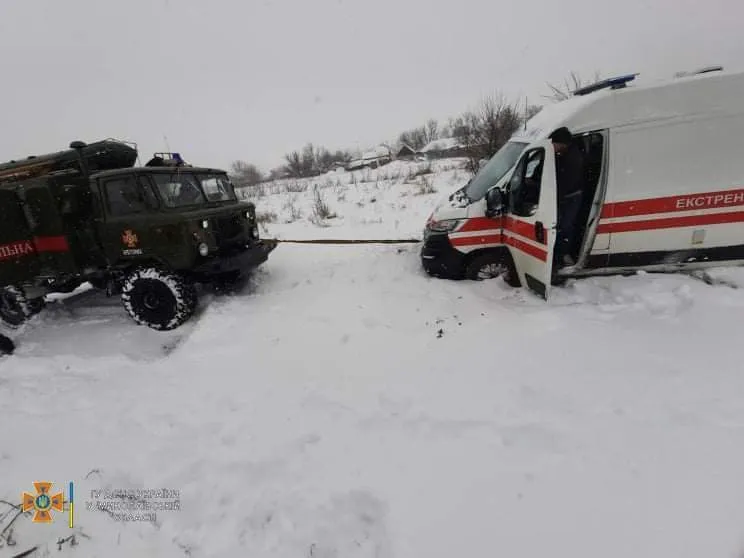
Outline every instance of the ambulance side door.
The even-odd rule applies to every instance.
[[[504,220],[504,240],[510,251],[521,284],[547,300],[549,293],[557,225],[557,209],[555,155],[551,142],[547,140],[543,142],[536,142],[527,149],[516,166],[507,188],[507,213]]]

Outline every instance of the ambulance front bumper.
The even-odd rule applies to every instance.
[[[464,275],[465,261],[465,255],[454,248],[450,242],[448,233],[436,233],[432,232],[427,229],[424,233],[424,240],[420,254],[422,266],[427,273],[433,276],[452,279],[461,279]]]

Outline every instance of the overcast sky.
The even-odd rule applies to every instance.
[[[548,82],[560,82],[572,69],[589,77],[596,69],[607,75],[641,71],[643,78],[672,75],[676,71],[717,63],[739,71],[744,65],[743,0],[372,0],[0,0],[0,160],[63,149],[74,139],[91,141],[109,136],[138,142],[143,159],[168,146],[194,164],[227,167],[235,158],[253,162],[266,169],[281,163],[283,154],[310,141],[333,148],[364,148],[432,118],[448,118],[476,103],[481,96],[495,90],[539,102]]]

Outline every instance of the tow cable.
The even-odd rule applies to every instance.
[[[413,244],[423,242],[419,239],[308,239],[304,240],[286,239],[266,239],[279,243],[313,244],[345,245],[346,244]]]

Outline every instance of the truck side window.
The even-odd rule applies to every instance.
[[[128,176],[107,180],[104,185],[109,211],[112,216],[120,216],[145,212],[147,211],[147,205],[143,195],[134,176]]]
[[[141,175],[138,177],[140,184],[142,190],[146,204],[151,209],[159,209],[159,203],[156,195],[153,189],[152,183],[149,177],[145,175]]]
[[[513,215],[528,217],[534,214],[539,203],[541,181],[545,152],[542,148],[528,151],[522,158],[514,172],[509,183],[509,210]]]

